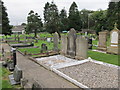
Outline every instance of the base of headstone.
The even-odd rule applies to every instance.
[[[111,47],[111,46],[107,48],[107,53],[112,54],[117,54],[118,55],[119,54],[118,49],[118,47]]]
[[[103,47],[98,47],[97,50],[103,51],[107,51],[107,48]]]
[[[77,56],[75,56],[75,59],[80,60],[84,60],[85,58]]]
[[[75,59],[75,56],[65,55],[66,57],[70,58]]]
[[[13,74],[8,76],[10,81],[11,85],[15,85],[20,84],[20,82],[16,82],[14,79]]]

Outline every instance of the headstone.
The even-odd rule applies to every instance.
[[[20,80],[22,77],[22,70],[19,68],[18,67],[16,64],[15,69],[13,73],[14,80],[17,82],[20,82]]]
[[[47,38],[47,42],[51,42],[51,38]]]
[[[87,32],[85,32],[85,36],[87,36]]]
[[[43,43],[41,46],[41,53],[46,52],[47,52],[48,49],[46,44]]]
[[[120,30],[117,29],[116,25],[116,23],[114,28],[110,33],[110,45],[107,49],[107,53],[115,54],[119,54],[119,50],[120,40]]]
[[[67,40],[67,36],[66,35],[62,35],[61,38],[61,54],[63,55],[67,55],[67,42],[68,44]]]
[[[9,75],[10,82],[12,85],[19,84],[22,77],[22,70],[19,68],[18,67],[16,64],[14,71],[12,75]]]
[[[93,47],[92,42],[92,38],[88,38],[88,49],[92,49],[92,45]]]
[[[53,50],[57,52],[59,51],[58,47],[59,43],[59,36],[57,32],[56,31],[53,37],[53,43],[54,45]]]
[[[86,59],[87,57],[88,46],[88,42],[86,38],[81,36],[77,36],[76,43],[76,59]]]
[[[107,42],[106,44],[107,40],[107,32],[105,31],[101,31],[103,32],[99,32],[99,37],[98,50],[106,51],[107,49]]]
[[[76,39],[76,35],[77,37],[75,29],[73,28],[69,31],[68,36],[68,45],[67,49],[68,47],[67,51],[67,55],[72,58],[74,58],[76,53],[76,41],[75,43]]]

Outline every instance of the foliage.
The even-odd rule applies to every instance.
[[[29,16],[27,18],[26,33],[32,33],[33,32],[35,34],[34,37],[37,37],[37,32],[39,32],[42,28],[43,24],[40,17],[37,13],[33,13],[35,12],[31,10],[29,14],[28,13]]]
[[[120,1],[118,2],[109,2],[108,10],[107,15],[107,24],[108,30],[112,30],[114,26],[115,22],[116,24],[117,22],[119,30],[120,28],[120,22],[119,24],[120,21]]]
[[[12,32],[11,32],[11,28],[13,27],[11,25],[9,25],[9,19],[8,19],[8,15],[6,11],[7,10],[6,7],[4,6],[4,3],[0,0],[0,17],[2,17],[2,19],[0,19],[0,34],[4,34],[4,35],[11,35]],[[2,27],[1,27],[1,24],[2,24]],[[2,22],[2,23],[1,22]]]
[[[65,9],[62,9],[59,15],[60,17],[60,31],[64,31],[69,29],[68,24],[68,20],[67,13]]]
[[[92,19],[88,17],[90,16],[89,15],[93,13],[94,11],[89,10],[85,9],[83,9],[80,11],[80,15],[82,23],[82,29],[87,29],[88,27],[88,18],[89,18],[89,21],[91,23],[89,23],[91,27],[93,25],[91,20]]]
[[[77,5],[75,2],[73,2],[69,9],[69,17],[68,15],[69,23],[69,28],[74,28],[76,30],[80,30],[82,26],[81,24],[82,24],[80,16]]]
[[[47,32],[51,33],[51,34],[55,32],[58,32],[59,34],[59,22],[60,24],[59,19],[58,10],[56,4],[55,6],[54,2],[51,2],[51,4],[47,2],[45,5],[44,10],[44,14],[45,26],[44,26]]]
[[[107,29],[106,22],[107,21],[106,14],[107,14],[106,10],[97,10],[99,11],[94,11],[96,12],[92,13],[91,18],[92,21],[89,23],[93,22],[93,27],[90,28],[94,28],[96,30],[97,34],[99,34],[97,33],[103,30],[106,30]]]

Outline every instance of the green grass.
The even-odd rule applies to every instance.
[[[108,54],[106,54],[98,52],[92,51],[88,51],[88,57],[92,57],[91,58],[96,60],[101,61],[112,64],[117,65],[119,65],[120,67],[120,63],[118,63],[118,55]]]
[[[26,50],[28,54],[35,54],[40,53],[40,48],[20,48],[17,50],[20,50],[23,54]]]
[[[0,69],[0,77],[2,77],[2,90],[5,90],[7,88],[20,88],[20,85],[11,85],[9,80],[8,76],[10,73],[11,72],[7,69],[3,67],[1,68]]]

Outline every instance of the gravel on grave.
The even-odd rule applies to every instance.
[[[60,71],[72,78],[76,80],[84,85],[85,85],[90,88],[118,88],[118,69],[116,68],[110,67],[103,65],[98,64],[91,62],[87,62],[82,64],[77,65],[64,68],[58,69]]]

